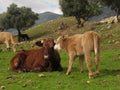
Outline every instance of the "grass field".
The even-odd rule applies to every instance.
[[[109,50],[102,51],[101,57],[100,72],[100,76],[95,78],[91,79],[88,78],[88,73],[87,68],[85,63],[84,66],[84,73],[80,73],[79,70],[79,66],[77,58],[76,60],[73,67],[72,72],[69,76],[66,76],[65,74],[68,64],[68,57],[66,53],[62,51],[60,52],[61,58],[62,59],[61,61],[62,67],[65,69],[61,72],[45,72],[35,73],[31,72],[25,73],[18,73],[10,72],[8,69],[10,60],[14,54],[15,53],[9,52],[10,53],[3,52],[5,53],[0,54],[0,68],[1,66],[0,73],[0,86],[5,86],[5,89],[8,90],[40,90],[38,89],[45,90],[84,90],[120,90],[120,58],[119,54],[120,50],[119,48],[116,50],[117,49]],[[43,77],[39,77],[40,74],[44,74],[44,76]],[[93,71],[95,68],[93,63],[93,65]]]
[[[12,52],[0,52],[0,90],[2,89],[9,90],[120,90],[120,43],[116,44],[115,43],[119,41],[120,41],[120,25],[118,24],[112,24],[106,25],[107,24],[103,25],[97,25],[93,27],[89,26],[89,27],[82,28],[73,32],[76,33],[82,33],[92,28],[94,28],[93,30],[101,34],[101,46],[100,65],[100,76],[95,78],[91,79],[88,78],[88,71],[86,65],[86,63],[84,63],[84,72],[82,73],[79,72],[79,63],[77,59],[76,59],[72,69],[72,73],[68,76],[65,75],[66,69],[67,71],[68,61],[68,55],[63,51],[61,51],[59,52],[61,57],[61,64],[63,68],[63,71],[61,72],[42,72],[36,73],[32,72],[24,73],[17,73],[9,71],[9,65],[11,58],[16,54]],[[56,27],[53,28],[51,23],[51,28],[45,24],[41,25],[43,26],[33,27],[36,29],[31,28],[29,32],[29,30],[26,31],[33,39],[41,37],[46,37],[53,36],[57,37],[57,33],[60,34],[58,33],[62,34],[64,32],[55,32],[56,29],[54,28],[58,27],[57,22],[60,20],[56,20],[56,21],[52,23],[56,23]],[[22,45],[27,49],[31,49],[31,48],[27,46],[30,46],[25,44],[26,45]],[[75,22],[74,20],[74,24],[70,27],[74,30],[75,28]],[[93,59],[93,70],[95,70],[94,61]],[[73,24],[69,21],[68,26],[72,25]],[[45,76],[41,77],[40,77],[38,76],[42,74]],[[49,32],[51,31],[52,33],[46,33],[48,29]],[[71,34],[73,31],[72,31],[68,33]],[[66,20],[65,18],[66,24],[68,21]],[[38,35],[38,32],[42,34]],[[45,31],[40,31],[43,29]],[[34,32],[33,36],[32,33],[32,32]],[[37,30],[36,32],[35,34],[35,30]],[[45,27],[46,25],[46,29]]]

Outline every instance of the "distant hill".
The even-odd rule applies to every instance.
[[[40,13],[38,17],[40,19],[36,20],[35,25],[38,25],[45,22],[56,19],[60,17],[62,17],[62,15],[50,12],[43,12],[45,13]]]
[[[43,12],[45,13],[40,13],[38,17],[40,19],[36,20],[36,21],[34,26],[44,23],[48,21],[56,19],[62,17],[62,15],[50,12]],[[105,18],[116,15],[115,11],[114,11],[107,7],[106,6],[103,10],[103,13],[99,14],[101,15],[95,16],[94,16],[88,19],[90,20],[87,21],[99,21]]]

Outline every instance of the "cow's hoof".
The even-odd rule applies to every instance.
[[[96,76],[99,76],[100,74],[101,73],[96,73]]]
[[[67,75],[71,74],[67,72],[66,75]]]
[[[95,77],[93,75],[89,75],[89,79],[93,79]]]
[[[83,73],[83,71],[80,71],[80,73]]]

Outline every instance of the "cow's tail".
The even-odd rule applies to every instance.
[[[95,55],[99,53],[100,51],[100,34],[99,36],[96,32],[93,37],[94,39],[94,49]]]

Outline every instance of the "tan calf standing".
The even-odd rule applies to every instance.
[[[73,63],[76,57],[77,56],[78,56],[80,60],[79,59],[80,63],[80,72],[83,72],[83,65],[84,57],[85,57],[89,73],[89,78],[92,78],[93,77],[92,64],[91,55],[93,51],[95,55],[96,74],[97,75],[99,75],[99,58],[100,54],[99,56],[100,52],[100,37],[97,33],[92,31],[89,31],[83,34],[78,34],[71,36],[62,36],[58,37],[57,42],[56,40],[56,44],[54,48],[59,50],[62,49],[63,49],[68,53],[69,57],[69,65],[67,70],[66,75],[69,75],[70,74]]]
[[[13,47],[13,51],[15,52],[16,50],[15,45],[16,47],[16,44],[13,37],[13,34],[8,32],[0,32],[0,43],[5,43],[8,50],[9,48],[10,50],[11,43]]]

